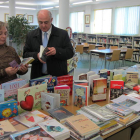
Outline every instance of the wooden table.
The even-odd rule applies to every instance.
[[[127,50],[127,48],[122,48],[124,49],[113,49],[112,51],[112,49],[96,50],[90,50],[90,59],[89,57],[90,61],[89,66],[89,72],[91,69],[91,59],[92,53],[97,54],[101,54],[105,55],[105,58],[106,58],[107,55],[112,55],[113,51],[114,50],[120,50],[122,51],[119,53],[124,54],[125,54]],[[133,52],[139,52],[139,50],[138,49],[134,49]],[[105,63],[104,67],[106,70],[106,59],[105,59]]]

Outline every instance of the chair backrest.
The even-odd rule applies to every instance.
[[[120,58],[120,54],[121,50],[113,50],[112,57],[111,56],[111,61],[118,61]]]
[[[91,52],[89,51],[95,49],[95,45],[93,44],[89,44],[88,54],[89,53]]]
[[[99,58],[105,58],[105,55],[103,54],[99,54]],[[103,50],[107,48],[104,47],[98,47],[98,50]]]
[[[118,46],[110,46],[110,49],[118,49]]]
[[[131,59],[133,54],[133,49],[127,49],[125,56],[125,59]]]
[[[86,46],[90,46],[89,45],[88,43],[82,43],[82,45]]]
[[[83,45],[76,45],[76,52],[80,52],[80,54],[83,54]]]
[[[98,47],[98,50],[103,50],[107,48],[104,47]]]

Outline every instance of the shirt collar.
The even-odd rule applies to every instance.
[[[50,35],[52,30],[52,24],[50,28],[47,32],[47,34]],[[42,31],[43,36],[45,32]]]

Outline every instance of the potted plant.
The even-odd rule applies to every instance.
[[[23,52],[23,47],[25,43],[27,33],[31,30],[32,30],[32,28],[29,24],[27,18],[26,20],[25,15],[17,15],[19,16],[15,16],[9,17],[8,21],[8,25],[9,35],[10,41],[11,39],[13,44],[14,42],[16,45],[16,47],[15,48],[19,56],[22,56]]]

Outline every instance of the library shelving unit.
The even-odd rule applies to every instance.
[[[96,44],[96,34],[87,34],[87,43],[92,44]]]
[[[108,35],[107,40],[107,48],[110,48],[110,46],[119,46],[119,42],[120,36],[114,35]]]
[[[97,44],[101,45],[105,47],[107,46],[107,35],[97,35],[97,38],[96,41],[97,39],[96,44]]]
[[[77,37],[77,33],[72,33],[72,38],[76,43],[76,45],[78,41]]]

